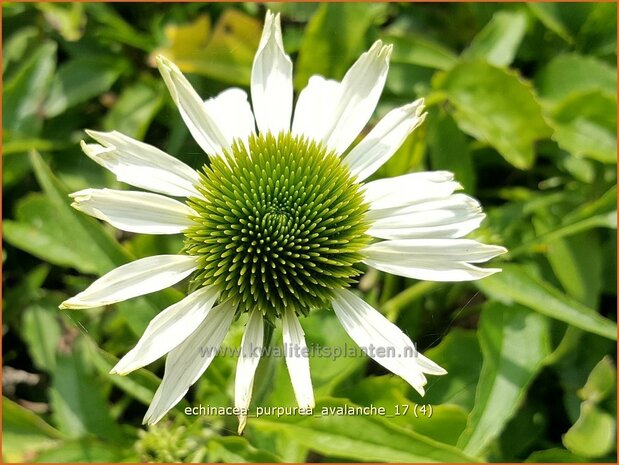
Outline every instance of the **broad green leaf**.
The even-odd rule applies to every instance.
[[[234,463],[273,463],[283,461],[275,455],[267,451],[257,449],[248,442],[245,438],[239,437],[217,437],[208,441],[208,445],[209,461],[213,462]]]
[[[387,44],[393,44],[394,48],[390,61],[392,63],[401,63],[442,70],[447,70],[454,66],[458,60],[455,53],[440,43],[419,35],[410,34],[402,35],[387,34],[382,36],[383,41]]]
[[[543,118],[541,108],[530,85],[514,72],[501,69],[480,61],[462,62],[451,70],[436,77],[434,83],[436,89],[445,94],[454,107],[454,117],[461,129],[477,139],[494,147],[510,164],[520,169],[530,168],[535,161],[534,143],[550,135],[550,131]]]
[[[326,399],[316,405],[313,416],[277,418],[257,418],[250,422],[247,427],[276,432],[286,436],[321,454],[326,454],[335,457],[360,461],[411,462],[471,462],[476,460],[453,447],[434,441],[419,434],[392,424],[380,417],[372,416],[352,416],[333,414],[322,414],[324,408],[326,412],[336,412],[338,408],[355,408],[354,404],[342,399]]]
[[[593,369],[590,373],[586,383],[578,393],[581,398],[586,401],[590,401],[598,403],[609,397],[615,397],[616,387],[616,369],[609,355],[605,356]]]
[[[370,28],[385,10],[385,4],[369,3],[322,3],[306,27],[295,66],[295,74],[294,81],[296,89],[302,89],[312,75],[317,74],[330,78],[341,79],[348,68],[369,45],[366,35]]]
[[[92,256],[79,245],[67,241],[67,226],[59,221],[56,208],[49,198],[40,194],[31,194],[20,199],[16,209],[16,216],[18,221],[4,220],[3,225],[3,231],[5,240],[12,245],[44,260],[56,265],[72,267],[84,273],[94,273],[97,269],[97,265]]]
[[[509,307],[499,303],[489,303],[484,306],[478,332],[483,358],[483,365],[477,389],[475,405],[469,417],[466,429],[458,441],[458,445],[465,453],[476,455],[482,454],[500,433],[521,403],[526,393],[528,386],[540,369],[544,359],[550,352],[549,321],[543,316],[517,305]]]
[[[590,461],[587,458],[578,456],[565,449],[557,448],[542,450],[533,452],[525,461],[525,463],[586,463]]]
[[[84,4],[84,9],[91,24],[92,29],[93,23],[98,25],[97,32],[102,41],[120,42],[145,51],[151,51],[155,45],[153,38],[141,31],[137,30],[130,24],[118,13],[113,5],[101,2],[89,2]]]
[[[252,62],[261,36],[261,24],[255,19],[235,9],[226,9],[211,32],[209,16],[204,15],[200,16],[192,23],[184,25],[170,25],[166,27],[165,34],[168,40],[168,45],[154,51],[151,55],[151,61],[160,53],[176,63],[182,71],[204,75],[227,82],[244,85],[249,85]]]
[[[66,109],[86,101],[107,91],[118,78],[126,66],[124,61],[118,59],[114,60],[104,57],[89,56],[76,58],[60,66],[56,74],[48,97],[45,103],[44,112],[47,117],[53,117],[62,114]]]
[[[527,24],[527,18],[525,14],[521,12],[515,12],[501,11],[496,13],[491,20],[473,39],[470,45],[466,48],[462,54],[462,58],[469,60],[482,59],[496,66],[507,66],[512,63],[526,30]]]
[[[575,93],[598,90],[612,94],[616,94],[617,79],[615,70],[605,63],[593,57],[571,53],[559,55],[552,59],[535,77],[535,86],[540,96],[551,101],[557,102]]]
[[[428,124],[428,143],[430,151],[431,166],[433,170],[447,170],[455,173],[455,178],[464,188],[466,192],[471,193],[475,191],[476,177],[467,136],[460,131],[452,118],[441,109],[437,112],[430,112]]]
[[[146,369],[139,369],[126,376],[114,375],[109,373],[113,366],[115,366],[119,359],[113,355],[97,347],[95,342],[88,338],[84,337],[84,341],[86,349],[85,355],[94,368],[105,378],[120,389],[146,406],[150,405],[156,390],[161,382],[160,378]],[[177,408],[182,410],[190,404],[183,398],[179,403]]]
[[[478,340],[474,332],[454,327],[445,336],[438,345],[426,351],[424,355],[437,363],[448,371],[447,376],[429,377],[429,382],[426,388],[426,394],[423,398],[423,402],[435,405],[450,404],[457,404],[469,412],[473,407],[474,403],[475,387],[479,379],[482,363],[482,358]]]
[[[50,396],[50,403],[53,413],[53,417],[59,429],[72,438],[78,438],[93,434],[99,437],[118,441],[121,437],[119,426],[112,418],[100,384],[95,377],[85,361],[84,346],[78,339],[73,345],[71,354],[58,354],[55,368],[52,373],[53,379],[49,392]]]
[[[598,407],[591,401],[586,401],[581,404],[581,412],[580,416],[576,422],[567,432],[563,437],[563,443],[565,447],[575,454],[589,458],[601,457],[610,453],[613,449],[616,443],[616,420],[613,415],[605,412]]]
[[[592,54],[609,58],[609,63],[616,63],[614,57],[617,53],[617,4],[613,2],[596,2],[591,5],[591,11],[579,31],[578,38],[579,46],[580,50]]]
[[[164,93],[162,91],[162,86],[147,82],[140,82],[123,90],[118,100],[111,109],[105,116],[103,120],[103,126],[106,131],[118,131],[124,134],[137,139],[142,140],[152,120],[162,105]]]
[[[37,456],[35,463],[76,463],[80,462],[91,463],[117,463],[122,461],[123,457],[122,449],[108,442],[104,442],[91,438],[67,441],[63,442],[53,449],[47,450]]]
[[[582,93],[573,94],[554,107],[550,114],[549,123],[555,131],[553,137],[561,148],[578,157],[586,157],[606,163],[617,163],[617,115],[617,96],[596,90]]]
[[[58,319],[58,310],[53,304],[45,303],[44,301],[39,304],[36,303],[24,309],[22,322],[23,326],[23,336],[27,343],[30,354],[35,365],[38,369],[52,372],[55,367],[56,355],[57,347],[61,337],[61,328]]]
[[[406,395],[412,390],[406,382],[397,376],[389,375],[383,376],[370,376],[344,390],[339,391],[338,395],[349,398],[355,405],[383,407],[390,423],[406,428],[440,442],[456,446],[455,445],[466,424],[467,411],[463,408],[457,405],[447,403],[431,404],[424,398],[419,398],[414,393],[411,401]],[[430,377],[428,389],[433,390],[435,377]],[[425,414],[420,411],[424,408]]]
[[[3,92],[2,111],[3,130],[13,131],[16,135],[21,134],[25,136],[35,136],[39,133],[42,123],[41,110],[53,77],[56,65],[56,43],[51,41],[44,43],[30,55],[17,72],[13,74],[10,80],[4,84]]]
[[[33,412],[25,408],[3,396],[2,399],[2,450],[3,458],[10,462],[17,462],[28,461],[32,453],[41,450],[52,447],[66,437],[61,432],[54,428]]]
[[[537,277],[531,276],[522,265],[514,264],[501,264],[502,272],[493,275],[476,282],[477,287],[483,292],[497,300],[508,304],[515,302],[530,308],[542,314],[590,332],[615,340],[617,336],[617,328],[616,323],[600,315],[595,311],[563,293],[550,284]]]
[[[548,244],[547,256],[555,274],[568,294],[580,302],[592,308],[597,308],[602,281],[602,267],[603,259],[602,252],[597,235],[588,232],[576,234],[566,238],[554,240]]]

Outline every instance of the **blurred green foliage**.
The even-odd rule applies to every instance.
[[[468,192],[480,199],[489,215],[475,236],[486,242],[506,245],[510,252],[500,260],[503,272],[476,283],[423,283],[370,271],[358,285],[365,298],[405,330],[424,352],[450,372],[447,376],[430,378],[425,399],[365,357],[311,359],[311,369],[319,407],[384,405],[390,416],[250,417],[245,437],[237,437],[235,417],[187,416],[182,411],[188,405],[232,406],[235,359],[219,356],[187,398],[157,426],[142,428],[141,419],[162,374],[162,361],[126,377],[108,375],[109,369],[137,340],[150,318],[182,295],[183,286],[106,308],[83,311],[59,311],[58,304],[110,269],[134,258],[180,250],[181,238],[137,236],[121,233],[69,208],[68,192],[88,187],[121,187],[114,178],[79,152],[85,128],[121,131],[160,147],[196,168],[207,161],[185,128],[153,66],[153,55],[162,52],[178,63],[205,99],[234,84],[246,87],[266,5],[249,3],[223,4],[3,3],[3,446],[4,462],[142,461],[247,462],[308,461],[522,461],[543,462],[616,461],[616,3],[449,4],[278,3],[269,6],[282,13],[285,45],[295,63],[295,87],[298,92],[315,72],[339,80],[356,57],[378,37],[395,45],[390,71],[375,120],[392,107],[424,96],[430,113],[427,121],[375,176],[393,176],[426,169],[452,170]],[[295,400],[282,359],[263,359],[258,371],[253,406],[293,406]],[[331,312],[320,311],[303,321],[309,344],[338,347],[353,345]],[[224,344],[238,347],[244,324],[237,322]],[[412,414],[415,406],[432,405],[432,417]]]

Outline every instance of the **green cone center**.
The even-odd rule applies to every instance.
[[[212,159],[210,166],[204,167],[198,189],[204,198],[192,198],[187,202],[198,214],[195,225],[186,231],[186,252],[198,257],[199,268],[195,278],[200,285],[216,285],[221,292],[220,300],[232,299],[241,313],[258,307],[270,321],[280,315],[286,307],[300,314],[306,314],[312,309],[325,306],[332,297],[335,290],[348,287],[360,272],[355,266],[362,258],[361,251],[369,242],[365,217],[367,209],[360,187],[351,176],[348,168],[335,153],[329,152],[323,145],[287,134],[276,135],[251,136],[247,144],[236,142],[230,151]]]

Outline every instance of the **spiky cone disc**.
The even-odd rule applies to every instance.
[[[204,167],[198,189],[204,198],[192,198],[187,202],[199,214],[194,219],[196,225],[187,230],[185,245],[187,253],[198,257],[199,268],[194,280],[200,285],[215,285],[221,290],[220,300],[230,299],[241,312],[259,308],[270,322],[280,316],[286,307],[305,315],[312,309],[325,306],[332,297],[335,290],[348,287],[361,272],[354,266],[362,260],[361,251],[369,242],[365,217],[367,209],[361,189],[339,157],[318,143],[288,134],[251,136],[247,145],[236,142],[230,151],[212,159],[210,166]]]

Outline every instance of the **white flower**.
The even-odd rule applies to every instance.
[[[364,183],[390,157],[425,117],[422,99],[390,111],[353,149],[348,150],[373,114],[385,82],[392,48],[378,41],[353,64],[340,83],[314,75],[298,97],[293,115],[292,63],[283,48],[279,16],[268,12],[251,73],[251,106],[243,89],[230,89],[204,102],[175,65],[160,55],[157,62],[168,89],[194,139],[211,158],[211,165],[200,173],[158,149],[119,133],[87,132],[98,143],[81,145],[91,159],[113,172],[120,181],[152,192],[88,189],[72,194],[75,208],[125,231],[149,234],[185,234],[184,254],[147,257],[114,269],[80,293],[64,302],[62,308],[80,309],[112,304],[174,285],[192,274],[198,289],[154,318],[135,347],[118,362],[111,372],[125,375],[167,354],[164,378],[143,421],[156,424],[183,396],[209,366],[236,314],[250,313],[236,371],[235,406],[242,410],[249,407],[254,376],[263,344],[264,320],[269,324],[281,318],[286,347],[286,361],[299,407],[314,408],[314,399],[303,330],[298,318],[328,300],[343,327],[359,346],[397,349],[368,354],[424,395],[425,374],[442,375],[446,371],[417,352],[409,337],[363,300],[347,289],[358,271],[353,266],[361,261],[379,270],[411,278],[439,281],[477,280],[500,270],[475,266],[505,252],[504,248],[461,238],[478,227],[484,216],[478,202],[465,194],[453,194],[460,186],[449,172],[422,172]],[[241,414],[239,433],[247,421]]]

